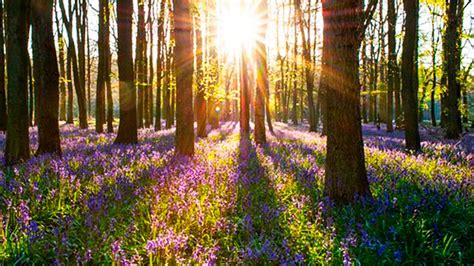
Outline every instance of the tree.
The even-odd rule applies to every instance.
[[[416,76],[418,73],[417,61],[418,37],[418,20],[419,0],[404,0],[404,9],[406,13],[405,28],[405,36],[403,41],[402,62],[402,98],[404,114],[406,148],[412,151],[418,151],[421,149],[419,132],[418,127],[418,110],[417,106],[418,82]]]
[[[207,122],[207,106],[205,96],[205,89],[203,80],[204,76],[203,55],[203,30],[204,26],[202,22],[202,17],[201,10],[196,18],[196,30],[195,34],[196,38],[196,57],[197,77],[196,81],[197,85],[196,99],[197,127],[197,136],[201,138],[207,137],[207,128],[206,130]]]
[[[255,100],[255,124],[254,137],[256,144],[266,144],[265,115],[265,96],[268,85],[268,78],[266,42],[267,26],[268,15],[267,0],[260,0],[257,8],[262,21],[259,26],[258,33],[259,39],[258,37],[256,49],[257,81]]]
[[[366,12],[363,12],[362,2],[357,0],[345,0],[333,1],[323,1],[323,9],[324,31],[323,49],[324,59],[322,67],[322,82],[326,88],[327,144],[325,191],[329,197],[337,202],[345,203],[353,201],[356,195],[363,196],[370,195],[369,187],[365,165],[361,125],[360,106],[359,61],[358,55],[363,34],[366,24],[364,20],[373,15],[374,1],[371,1]]]
[[[396,23],[395,4],[395,0],[387,0],[388,11],[387,9],[388,17],[388,79],[387,102],[387,132],[393,132],[393,103],[394,95],[395,79],[398,78],[397,71],[397,64],[396,41]]]
[[[193,53],[192,30],[192,20],[190,12],[189,0],[174,0],[175,38],[175,44],[176,82],[176,154],[191,156],[194,154],[194,134],[192,82],[194,57]]]
[[[58,120],[59,116],[59,72],[54,39],[52,14],[53,12],[53,0],[37,0],[32,2],[32,39],[35,87],[36,96],[39,110],[37,119],[39,146],[36,154],[39,155],[46,153],[50,153],[61,154],[59,130]]]
[[[60,79],[60,104],[59,119],[65,122],[66,118],[66,85],[67,81],[66,74],[66,67],[65,63],[66,59],[65,50],[65,42],[63,36],[63,32],[58,15],[58,11],[54,11],[55,15],[56,25],[58,33],[58,55]],[[57,3],[55,0],[55,6]]]
[[[447,115],[448,119],[446,121],[446,138],[451,139],[455,139],[459,138],[462,132],[462,128],[461,113],[459,107],[461,96],[461,85],[459,81],[459,77],[461,62],[461,51],[460,42],[464,3],[464,0],[452,0],[447,2],[447,23],[444,42],[445,42],[446,67],[447,85]]]
[[[7,0],[5,4],[6,13],[8,18],[6,25],[7,30],[6,35],[8,36],[6,44],[6,51],[8,56],[7,61],[8,89],[8,105],[7,128],[5,154],[6,164],[11,165],[15,164],[30,157],[28,129],[29,128],[28,113],[28,36],[28,16],[25,16],[30,9],[30,0]]]
[[[7,108],[6,103],[5,78],[5,64],[4,41],[3,18],[4,17],[3,12],[3,2],[4,1],[0,0],[0,131],[6,131],[7,125]]]
[[[98,63],[97,86],[96,95],[96,130],[99,134],[103,132],[103,126],[105,122],[105,101],[106,79],[108,74],[107,69],[109,54],[107,47],[109,39],[108,20],[108,0],[99,0],[99,23],[98,50],[99,54]]]
[[[301,33],[302,38],[303,50],[304,68],[305,74],[306,86],[308,97],[309,122],[310,126],[310,132],[317,132],[317,126],[315,117],[314,96],[313,98],[314,84],[314,75],[312,70],[311,47],[309,39],[306,38],[306,34],[304,28],[304,22],[302,13],[301,8],[301,0],[295,0],[295,4]]]
[[[248,80],[247,59],[244,49],[242,49],[241,56],[240,65],[241,63],[240,70],[240,133],[242,139],[247,139],[250,135],[250,101],[248,84]]]
[[[81,76],[80,67],[78,64],[78,56],[77,56],[74,38],[72,30],[72,10],[72,4],[70,0],[68,4],[69,12],[69,17],[66,13],[63,0],[59,0],[60,7],[61,9],[63,22],[66,28],[67,33],[68,37],[68,58],[71,62],[67,64],[71,64],[74,80],[74,84],[76,92],[79,109],[79,121],[80,127],[84,129],[88,128],[87,117],[86,100],[85,89],[83,85],[83,80]]]
[[[143,128],[144,110],[144,99],[146,84],[146,78],[145,71],[146,67],[145,65],[146,49],[145,38],[146,40],[145,25],[144,17],[145,15],[144,4],[144,0],[138,0],[138,15],[136,43],[135,48],[136,48],[135,59],[135,70],[137,83],[138,101],[138,114],[137,112],[138,126],[139,128]]]
[[[157,75],[157,80],[156,82],[157,86],[156,90],[155,119],[155,131],[161,130],[161,98],[162,84],[163,70],[162,72],[164,59],[163,47],[165,47],[164,42],[164,26],[165,10],[166,0],[161,0],[160,5],[160,9],[158,21],[158,28],[157,32],[158,36],[157,51],[156,71]]]
[[[133,4],[133,0],[117,0],[117,14],[118,36],[118,50],[119,86],[119,96],[120,118],[118,133],[115,142],[117,144],[133,144],[138,142],[137,129],[137,119],[136,96],[133,67],[132,42],[132,26]]]

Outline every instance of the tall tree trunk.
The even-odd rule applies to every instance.
[[[147,93],[148,97],[147,114],[147,129],[154,124],[153,116],[154,105],[153,96],[154,72],[154,56],[153,52],[154,44],[153,23],[154,7],[154,0],[148,0],[148,22],[149,44],[149,58],[148,62],[149,67],[148,72],[148,76]]]
[[[35,89],[40,110],[38,119],[38,138],[39,146],[36,154],[39,155],[47,153],[61,154],[59,130],[58,120],[59,116],[59,71],[53,32],[53,21],[52,17],[53,9],[53,0],[35,0],[32,4],[32,37],[34,65]]]
[[[6,100],[5,81],[5,61],[4,42],[5,44],[4,37],[3,20],[4,16],[3,11],[3,0],[0,0],[0,131],[6,131],[7,127],[7,108],[6,104],[7,98]]]
[[[418,151],[421,149],[420,142],[420,137],[418,127],[417,101],[418,87],[417,79],[415,77],[418,73],[416,65],[417,58],[418,26],[418,20],[419,0],[404,0],[404,8],[406,13],[405,30],[405,35],[403,43],[402,64],[402,96],[404,113],[405,133],[406,149],[414,151]]]
[[[161,101],[162,81],[163,73],[162,68],[164,60],[163,55],[163,47],[165,47],[164,40],[164,21],[166,0],[161,0],[160,7],[158,23],[158,28],[157,32],[158,36],[157,51],[157,59],[156,64],[157,80],[156,84],[157,84],[156,92],[155,117],[155,131],[161,130]]]
[[[23,14],[28,14],[30,6],[30,0],[7,0],[5,6],[7,17],[6,30],[7,28],[6,36],[8,36],[6,44],[7,64],[8,86],[8,101],[7,128],[5,152],[6,165],[13,165],[30,157],[28,127],[28,83],[27,79],[28,63],[28,16]]]
[[[240,65],[241,63],[240,70],[240,133],[242,139],[247,139],[250,135],[250,106],[249,91],[247,63],[247,59],[244,51],[242,51],[241,56]]]
[[[193,65],[194,61],[192,35],[192,20],[190,12],[189,0],[174,0],[175,38],[175,47],[176,77],[176,104],[177,117],[176,126],[176,153],[180,155],[192,156],[194,153],[194,134],[193,111],[193,99],[192,87]]]
[[[145,54],[145,25],[144,18],[145,14],[144,7],[144,0],[138,0],[138,12],[137,33],[135,45],[136,50],[135,57],[135,68],[136,80],[138,96],[138,105],[137,103],[138,110],[137,115],[138,123],[138,128],[143,128],[144,108],[144,91],[146,87],[145,84],[144,66]]]
[[[363,196],[370,195],[368,180],[365,166],[360,114],[360,107],[359,60],[358,56],[360,45],[360,38],[363,28],[361,18],[362,2],[355,0],[344,0],[340,1],[323,1],[324,34],[325,40],[323,47],[327,60],[323,65],[323,82],[327,89],[327,149],[325,191],[329,197],[337,202],[352,202],[356,196]]]
[[[67,103],[67,116],[66,123],[69,124],[73,124],[74,122],[74,114],[73,93],[72,72],[72,54],[71,49],[72,48],[68,47],[66,71],[67,89],[68,98]]]
[[[196,19],[196,58],[196,63],[197,71],[196,75],[197,79],[196,81],[197,85],[196,99],[197,125],[197,136],[201,138],[207,137],[207,128],[206,130],[207,122],[207,106],[205,96],[205,89],[203,80],[204,76],[203,55],[203,32],[202,30],[204,27],[201,16],[203,11],[200,9],[199,15]]]
[[[107,68],[109,53],[105,50],[107,44],[105,43],[108,39],[107,18],[108,0],[99,0],[99,22],[98,45],[98,68],[96,94],[96,132],[101,133],[104,131],[103,127],[105,120],[105,97]]]
[[[114,106],[113,100],[111,84],[111,79],[110,75],[111,71],[111,58],[110,47],[108,43],[106,43],[108,54],[109,54],[107,64],[107,75],[105,75],[106,79],[106,90],[107,112],[107,129],[108,133],[113,133],[114,129],[113,125],[114,117],[113,111],[114,109],[113,104]],[[107,12],[107,16],[110,17],[110,6]]]
[[[397,57],[396,46],[396,25],[395,4],[395,0],[388,0],[388,37],[388,80],[387,103],[387,132],[393,132],[393,111],[394,89],[395,85]]]
[[[268,13],[267,0],[260,0],[257,8],[263,22],[259,26],[257,44],[256,48],[258,52],[256,54],[257,79],[255,101],[255,122],[254,139],[256,143],[260,145],[266,143],[265,113],[265,96],[268,86],[267,48],[266,43],[267,27],[266,22],[268,18]]]
[[[462,132],[462,126],[461,113],[459,109],[459,106],[461,98],[461,93],[460,84],[458,79],[460,68],[461,47],[458,46],[460,37],[462,21],[462,17],[464,5],[463,0],[452,0],[447,3],[447,22],[445,42],[446,42],[445,49],[447,49],[446,54],[447,87],[447,114],[448,118],[446,121],[446,138],[451,139],[455,139],[459,138]]]
[[[118,54],[119,84],[120,120],[117,138],[116,137],[115,143],[120,144],[132,144],[138,142],[137,131],[137,120],[136,97],[136,93],[134,81],[132,43],[132,26],[133,4],[133,0],[117,0],[117,14],[118,36]]]
[[[60,77],[60,97],[59,118],[62,122],[66,120],[66,83],[67,77],[66,79],[65,57],[65,45],[64,40],[62,34],[58,34],[59,59]]]
[[[299,25],[301,33],[302,40],[303,46],[303,56],[304,60],[303,65],[304,65],[306,85],[308,98],[308,103],[309,121],[310,127],[309,132],[317,132],[317,127],[316,122],[314,117],[315,113],[313,93],[314,89],[314,75],[312,69],[311,49],[309,39],[306,38],[305,34],[303,17],[301,9],[301,0],[295,0],[296,5],[297,9],[297,14],[299,18]]]
[[[71,13],[67,16],[64,6],[63,0],[59,0],[60,5],[61,9],[63,22],[66,28],[68,37],[68,42],[71,61],[73,73],[74,81],[79,109],[79,123],[81,128],[85,129],[88,127],[87,116],[86,101],[86,97],[80,70],[78,63],[78,57],[76,53],[75,43],[72,31],[72,22],[67,18],[72,18]],[[71,3],[69,3],[69,8],[71,8]]]
[[[292,120],[294,125],[298,125],[298,114],[297,110],[298,100],[298,87],[297,89],[298,84],[297,80],[298,62],[298,30],[297,32],[298,26],[298,21],[300,12],[300,2],[297,0],[295,0],[293,4],[294,11],[293,18],[293,33],[294,37],[293,52],[293,60],[291,78],[292,76]],[[303,21],[299,21],[301,23]]]

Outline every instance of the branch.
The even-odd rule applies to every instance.
[[[378,2],[378,0],[369,0],[369,2],[365,11],[364,10],[364,14],[363,19],[364,19],[362,29],[361,27],[360,32],[361,38],[365,32],[372,19],[376,9]]]

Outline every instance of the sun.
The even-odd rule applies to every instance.
[[[258,28],[260,24],[259,18],[253,10],[244,10],[237,4],[225,7],[220,13],[217,18],[218,23],[217,41],[218,39],[218,49],[222,49],[224,53],[231,56],[232,55],[240,54],[244,50],[248,52],[254,48],[258,37]],[[240,1],[234,1],[238,3]]]

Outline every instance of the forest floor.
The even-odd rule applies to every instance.
[[[222,123],[220,130],[211,131],[208,138],[197,141],[195,158],[191,159],[174,157],[174,129],[156,132],[150,129],[139,130],[140,143],[134,146],[112,145],[115,134],[100,134],[68,125],[61,125],[63,154],[62,158],[47,156],[36,157],[13,168],[0,168],[0,263],[90,263],[94,264],[131,263],[217,263],[343,264],[353,263],[372,264],[421,263],[428,264],[447,263],[474,264],[474,166],[473,135],[469,134],[459,141],[443,141],[439,131],[427,128],[422,130],[422,154],[407,154],[403,148],[403,132],[386,133],[372,125],[364,125],[365,153],[372,198],[360,198],[353,206],[336,206],[323,195],[325,138],[315,133],[307,133],[304,127],[295,127],[277,123],[274,135],[268,134],[268,144],[260,148],[239,139],[237,122]],[[32,150],[37,146],[36,131],[31,131]],[[0,148],[6,139],[0,135]]]

